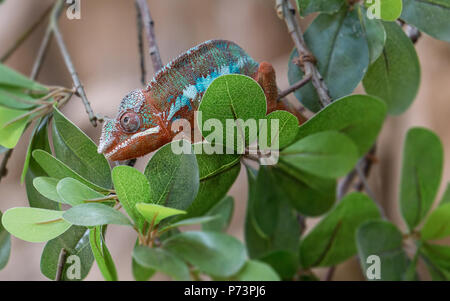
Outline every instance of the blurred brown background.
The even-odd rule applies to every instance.
[[[293,46],[284,24],[276,15],[273,0],[148,0],[155,26],[156,35],[164,64],[185,50],[203,41],[216,38],[234,40],[258,61],[270,61],[276,68],[280,89],[287,88],[287,64],[289,53]],[[121,98],[131,90],[140,87],[140,76],[136,24],[136,12],[133,0],[81,0],[81,20],[68,20],[63,12],[60,24],[69,51],[94,111],[101,114],[114,116]],[[450,113],[450,45],[424,35],[416,45],[422,68],[422,81],[417,99],[406,113],[398,117],[390,117],[384,126],[378,145],[379,162],[371,174],[370,181],[377,196],[381,200],[389,215],[404,229],[403,223],[398,212],[397,199],[402,142],[408,127],[419,125],[435,130],[443,141],[447,159],[450,158],[450,135],[448,117]],[[4,53],[24,30],[30,26],[53,1],[49,0],[7,0],[0,7],[0,54]],[[0,271],[0,280],[44,280],[39,268],[40,255],[44,244],[27,243],[13,237],[11,258],[6,268]],[[0,183],[0,212],[12,207],[28,205],[24,186],[19,183],[29,133],[25,134],[14,152],[9,164],[9,175]],[[131,280],[131,253],[135,239],[134,231],[116,225],[108,230],[108,246],[117,265],[120,280]],[[53,41],[38,80],[47,84],[71,87],[72,83],[56,45]],[[8,61],[7,65],[25,74],[29,74],[45,28],[42,24],[38,29]],[[228,232],[243,240],[243,218],[245,213],[247,193],[246,174],[243,171],[229,193],[237,199],[232,225]],[[80,100],[75,97],[64,107],[63,112],[95,141],[99,139],[100,129],[91,126]],[[334,280],[356,280],[362,277],[357,261],[353,259],[337,267]],[[102,276],[95,264],[87,280],[101,280]],[[450,179],[450,160],[445,160],[444,181]],[[149,81],[153,74],[150,58],[146,57]],[[137,168],[143,169],[149,157],[138,160]],[[304,29],[310,20],[303,20]],[[154,279],[167,279],[159,275]],[[324,275],[325,271],[320,270],[318,275]]]

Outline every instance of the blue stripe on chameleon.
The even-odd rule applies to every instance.
[[[214,71],[206,77],[200,77],[196,79],[196,82],[195,86],[197,90],[198,93],[202,93],[205,92],[208,87],[214,80],[215,79],[221,75],[225,75],[223,74],[219,74],[218,72]],[[176,99],[175,103],[171,105],[168,117],[167,116],[168,120],[171,120],[174,116],[181,108],[185,106],[189,106],[189,110],[190,110],[192,109],[191,104],[191,100],[186,97],[183,94]]]
[[[237,74],[241,73],[240,67],[241,69],[244,65],[240,66],[239,62],[233,62],[228,65],[224,65],[215,70],[209,74],[205,77],[198,77],[196,80],[195,87],[198,93],[204,93],[212,82],[218,77],[223,75],[230,74]],[[188,106],[190,111],[192,109],[191,104],[192,99],[190,99],[184,95],[181,95],[176,98],[175,102],[171,105],[167,119],[169,120],[173,120],[176,113],[181,109],[186,106]],[[170,102],[172,95],[168,100]]]

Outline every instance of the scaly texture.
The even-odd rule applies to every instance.
[[[258,64],[240,47],[233,42],[221,40],[211,40],[192,48],[179,56],[160,70],[145,89],[134,90],[124,97],[120,105],[118,114],[115,119],[107,119],[104,124],[98,152],[103,153],[111,160],[124,160],[142,156],[155,150],[171,140],[178,133],[171,131],[171,123],[181,118],[188,120],[193,126],[194,112],[198,107],[204,93],[213,80],[222,75],[229,74],[241,74],[249,76],[258,81],[263,89],[269,102],[276,103],[277,91],[274,71],[271,65],[267,63]],[[273,110],[278,106],[271,104],[269,111]]]

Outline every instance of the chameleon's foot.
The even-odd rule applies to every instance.
[[[256,80],[262,88],[266,96],[267,102],[267,112],[269,113],[277,109],[277,105],[278,89],[276,84],[276,80],[275,71],[273,67],[270,63],[266,62],[261,62],[259,66],[257,75]]]
[[[300,124],[304,123],[307,119],[293,106],[288,103],[285,99],[278,100],[278,89],[276,83],[276,78],[275,71],[273,67],[270,63],[266,62],[261,62],[259,66],[257,74],[255,80],[259,83],[263,90],[265,94],[267,101],[267,113],[270,113],[276,110],[284,110],[289,112],[296,116]]]

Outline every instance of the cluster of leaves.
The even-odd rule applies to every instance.
[[[412,43],[395,20],[398,16],[437,38],[448,40],[445,24],[448,6],[436,10],[430,1],[403,1],[403,12],[398,1],[386,1],[382,8],[382,20],[368,19],[365,6],[346,1],[298,0],[301,14],[320,13],[305,33],[305,39],[317,60],[317,65],[329,89],[334,102],[321,109],[316,92],[310,83],[295,92],[304,105],[316,114],[300,127],[294,116],[284,110],[267,114],[266,99],[260,86],[251,78],[240,75],[227,75],[217,78],[205,92],[199,110],[203,115],[200,127],[205,142],[193,144],[183,140],[175,141],[160,148],[149,161],[143,173],[131,167],[119,166],[112,169],[103,155],[97,153],[95,144],[56,108],[37,120],[28,149],[24,171],[24,177],[30,207],[11,208],[3,214],[0,232],[0,269],[7,263],[10,246],[9,234],[31,242],[47,242],[41,257],[41,271],[48,278],[55,280],[59,255],[63,247],[68,256],[77,255],[81,261],[81,279],[85,278],[95,260],[106,281],[118,279],[114,262],[106,245],[107,224],[116,224],[134,228],[137,238],[132,257],[132,270],[136,280],[147,280],[157,271],[179,280],[203,278],[245,280],[316,279],[311,268],[333,266],[359,253],[363,269],[367,268],[366,256],[376,254],[382,258],[382,279],[417,279],[415,268],[419,256],[427,262],[434,279],[448,279],[450,248],[432,242],[450,235],[448,222],[450,187],[439,206],[427,217],[441,181],[443,150],[438,138],[427,129],[412,129],[406,137],[401,185],[400,206],[410,232],[403,234],[392,224],[382,219],[375,202],[363,193],[350,193],[336,204],[337,179],[349,173],[374,144],[387,114],[398,114],[406,110],[414,99],[420,80],[419,63]],[[233,154],[202,153],[191,150],[223,147],[220,143],[231,133],[245,150],[250,150],[263,132],[252,133],[239,125],[228,134],[227,118],[246,122],[278,119],[280,127],[278,133],[270,133],[268,145],[259,145],[259,149],[280,150],[276,165],[253,168],[247,162],[247,153],[239,149]],[[8,102],[20,106],[26,103],[1,97],[3,87],[31,98],[41,97],[47,90],[36,96],[32,92],[42,86],[19,75],[2,65],[0,71],[0,109],[21,111],[0,115],[1,125],[29,111],[31,117],[38,106],[9,108]],[[245,162],[249,192],[244,230],[245,244],[225,233],[232,216],[235,201],[226,194],[240,173],[241,163]],[[21,124],[16,131],[0,129],[0,145],[14,147],[30,119],[20,119]],[[299,55],[294,48],[289,64],[289,80],[293,83],[302,79],[303,73],[291,60]],[[298,218],[322,217],[321,221],[305,234]],[[413,258],[408,257],[402,247],[405,239],[412,239],[418,246]],[[206,123],[213,118],[220,121],[225,132],[223,138]],[[361,80],[368,95],[349,95]],[[201,224],[203,231],[183,231],[183,226]],[[191,152],[176,154],[171,150],[174,143]],[[69,280],[70,262],[65,262],[62,277]],[[419,17],[424,11],[435,21],[424,23]],[[53,151],[49,143],[49,129],[52,135]]]
[[[24,130],[34,116],[37,107],[43,103],[39,99],[49,92],[48,88],[27,78],[2,64],[0,64],[0,119],[1,123],[0,132],[0,137],[1,153],[11,148],[14,148],[21,136]]]
[[[408,232],[404,234],[394,225],[388,221],[383,220],[369,221],[358,228],[356,240],[362,266],[365,271],[368,266],[366,260],[370,254],[376,254],[380,257],[382,280],[413,280],[417,279],[416,267],[418,258],[422,257],[427,265],[433,280],[450,280],[449,266],[450,246],[435,244],[436,241],[450,236],[450,226],[449,222],[450,212],[450,186],[448,186],[438,206],[429,214],[439,188],[442,174],[443,156],[443,149],[439,138],[429,130],[422,128],[413,128],[408,131],[404,146],[402,171],[399,201],[402,215],[408,227]],[[404,249],[404,239],[410,239],[417,247],[413,257],[409,259]]]
[[[240,171],[242,154],[174,154],[170,143],[159,149],[150,160],[143,174],[131,167],[119,166],[111,170],[104,156],[96,152],[96,146],[86,135],[55,108],[51,128],[54,152],[52,156],[48,141],[48,118],[37,130],[30,145],[30,165],[40,169],[25,180],[31,207],[10,209],[3,214],[2,223],[6,230],[24,240],[35,242],[48,241],[42,255],[41,270],[50,279],[55,279],[58,256],[63,247],[69,255],[78,255],[82,261],[82,279],[86,276],[95,258],[105,278],[109,280],[118,279],[114,264],[105,243],[106,224],[115,224],[133,227],[136,231],[138,238],[133,256],[133,270],[136,280],[148,279],[156,270],[165,273],[176,279],[188,279],[201,273],[217,279],[264,279],[271,280],[291,278],[297,268],[300,233],[296,215],[318,216],[329,210],[334,204],[336,179],[352,169],[361,154],[365,153],[375,140],[385,117],[385,105],[379,99],[362,95],[348,96],[336,101],[299,128],[296,118],[288,112],[277,111],[265,116],[266,102],[261,87],[252,79],[239,75],[228,75],[219,78],[211,84],[204,96],[200,109],[206,118],[218,117],[225,125],[227,117],[244,120],[279,119],[280,129],[277,138],[282,146],[279,165],[260,169],[259,174],[249,169],[250,194],[246,225],[246,246],[234,238],[222,233],[229,223],[233,207],[233,200],[225,196]],[[192,145],[184,140],[174,141],[190,148],[204,147],[216,143],[205,129],[205,142]],[[205,231],[179,232],[179,226],[202,223]],[[280,266],[279,255],[296,264]],[[245,137],[245,148],[252,144],[251,137]],[[128,216],[119,211],[115,203],[123,207]],[[330,116],[334,116],[334,124],[329,124]],[[226,103],[222,106],[216,106],[221,101]]]
[[[370,19],[367,12],[368,8],[358,4],[350,6],[349,1],[338,0],[330,1],[317,0],[317,1],[298,0],[299,9],[302,15],[314,12],[320,12],[306,31],[304,37],[306,43],[317,60],[317,65],[328,87],[333,99],[339,98],[352,92],[362,80],[367,93],[382,98],[387,104],[389,114],[400,114],[408,108],[414,99],[417,92],[420,80],[420,69],[418,59],[412,43],[395,20],[400,16],[401,19],[436,38],[450,42],[450,32],[448,24],[448,18],[450,14],[450,3],[446,1],[429,1],[407,0],[403,1],[403,12],[401,0],[381,1],[381,19]],[[298,99],[309,109],[315,112],[320,109],[317,93],[311,83],[294,92]],[[292,60],[299,55],[294,48],[289,61],[289,71],[288,75],[291,85],[297,82],[304,76],[301,70]],[[371,1],[371,5],[378,1]]]

